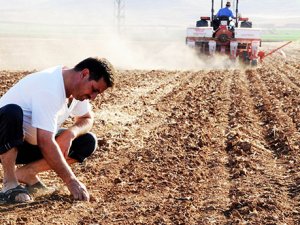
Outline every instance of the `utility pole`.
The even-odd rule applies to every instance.
[[[114,3],[115,15],[117,26],[117,30],[120,37],[121,32],[121,28],[123,24],[124,26],[125,10],[125,0],[114,0]]]

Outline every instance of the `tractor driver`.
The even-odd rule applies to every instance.
[[[231,9],[230,10],[231,4],[229,1],[226,3],[226,7],[220,9],[217,14],[216,13],[217,18],[224,17],[232,18],[235,19],[236,17],[235,18]]]

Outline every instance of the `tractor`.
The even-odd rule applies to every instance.
[[[245,64],[256,66],[259,58],[259,47],[261,47],[261,30],[256,28],[252,28],[252,22],[247,18],[238,17],[239,13],[238,8],[239,4],[239,0],[233,0],[233,4],[235,7],[235,13],[236,17],[235,20],[225,16],[217,17],[214,8],[214,0],[212,0],[211,16],[201,16],[199,20],[196,22],[196,26],[187,28],[186,44],[190,47],[195,49],[200,55],[213,55],[217,53],[228,55],[233,60],[239,59],[241,61]],[[223,0],[221,0],[221,8],[223,8]]]

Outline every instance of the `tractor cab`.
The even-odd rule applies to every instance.
[[[215,7],[214,0],[212,0],[211,14],[210,18],[209,16],[201,16],[199,20],[196,23],[196,27],[213,27],[214,32],[215,31],[221,26],[229,26],[228,28],[232,30],[236,27],[247,28],[252,28],[252,22],[249,21],[249,18],[243,18],[239,16],[239,12],[238,7],[239,2],[238,0],[232,1],[233,3],[233,10],[235,13],[235,19],[228,16],[217,16],[218,11],[215,11]],[[224,8],[223,1],[224,0],[221,0],[221,5],[220,9]]]

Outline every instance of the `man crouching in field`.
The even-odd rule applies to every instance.
[[[32,200],[29,192],[35,188],[46,188],[38,176],[40,172],[53,169],[64,182],[75,199],[89,201],[89,194],[84,184],[79,181],[72,171],[68,164],[82,161],[93,153],[97,145],[97,140],[94,134],[89,132],[93,123],[93,115],[89,101],[95,99],[97,95],[114,85],[114,69],[106,59],[88,58],[78,63],[73,69],[67,69],[59,66],[28,75],[22,79],[0,98],[0,157],[4,174],[2,191],[0,193],[0,201],[9,203],[14,202],[27,202]],[[73,116],[75,123],[67,129],[58,129],[69,116]],[[15,164],[26,164],[16,170]],[[19,182],[26,184],[26,188],[22,187]]]

